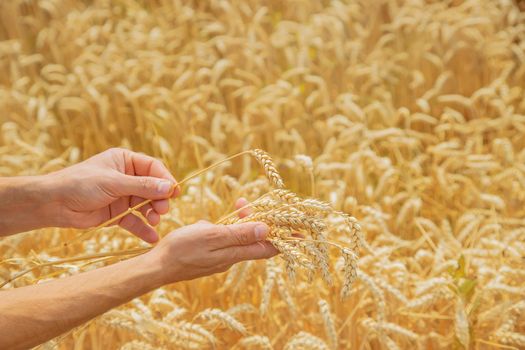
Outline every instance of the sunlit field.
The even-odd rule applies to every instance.
[[[348,1],[176,0],[136,1],[6,0],[0,2],[0,176],[40,174],[60,169],[112,147],[123,147],[161,158],[179,181],[189,177],[157,229],[162,236],[181,226],[203,219],[219,223],[236,221],[234,202],[241,196],[253,201],[253,220],[261,218],[272,224],[273,244],[284,253],[270,260],[237,264],[225,273],[163,287],[109,312],[40,347],[55,349],[525,349],[525,3],[521,1],[406,1],[394,0]],[[149,245],[115,226],[92,230],[46,229],[0,239],[0,281],[3,290],[61,278],[123,260],[148,249]],[[193,177],[196,172],[241,152],[246,152]],[[292,231],[304,234],[302,243],[287,238]]]

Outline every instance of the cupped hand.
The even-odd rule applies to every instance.
[[[251,222],[229,225],[216,225],[203,220],[191,225],[185,226],[170,233],[159,242],[149,253],[160,266],[161,284],[166,284],[184,280],[188,280],[225,271],[234,264],[240,261],[269,258],[275,256],[278,252],[272,244],[265,239],[270,229],[266,224],[259,222]],[[239,199],[236,204],[237,209],[247,204],[246,199]],[[249,214],[249,209],[245,208],[238,213],[242,217]]]
[[[94,156],[80,163],[48,175],[54,184],[54,192],[60,215],[59,226],[86,228],[97,226],[149,198],[152,202],[138,209],[152,226],[158,225],[161,215],[167,213],[169,209],[169,198],[179,195],[180,190],[175,186],[177,182],[161,161],[149,156],[124,149],[114,148]],[[158,240],[158,236],[154,228],[146,224],[135,216],[130,214],[125,216],[115,223],[148,242],[154,242]]]

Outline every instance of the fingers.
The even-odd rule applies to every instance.
[[[235,224],[231,225],[217,226],[212,227],[213,232],[209,236],[209,242],[213,250],[233,246],[245,246],[253,244],[257,242],[264,241],[269,231],[267,224],[256,222],[249,222],[247,223]]]
[[[155,202],[151,202],[139,208],[138,210],[147,220],[150,225],[155,226],[160,222],[160,217],[159,213],[155,210],[154,203]],[[130,202],[130,207],[133,207],[140,203],[144,201],[144,199],[143,198],[132,196]]]
[[[152,243],[156,242],[158,240],[158,236],[154,229],[146,224],[140,219],[132,214],[127,215],[119,221],[118,225],[132,233],[147,242]],[[114,216],[127,210],[130,206],[134,206],[144,200],[143,198],[135,197],[128,198],[123,196],[111,204],[111,216]],[[150,225],[155,225],[159,223],[160,217],[154,207],[156,202],[152,202],[138,209],[148,221]]]
[[[270,258],[278,254],[278,250],[268,241],[264,241],[260,242],[256,242],[256,243],[244,246],[234,246],[225,248],[220,250],[219,253],[224,254],[224,258],[234,263],[247,260],[266,259]]]
[[[117,178],[118,184],[115,188],[118,196],[135,196],[153,200],[160,200],[169,198],[173,194],[175,182],[169,180],[145,176],[136,176],[120,174]]]
[[[155,211],[156,212],[161,215],[166,214],[169,212],[169,200],[165,199],[161,200],[156,200],[152,202],[152,206]]]
[[[242,197],[238,199],[235,204],[235,209],[238,209],[236,210],[243,208],[238,214],[239,218],[243,218],[251,214],[252,210],[250,207],[242,208],[249,204],[249,202],[246,198]]]
[[[126,216],[120,221],[119,225],[123,228],[127,230],[145,241],[149,243],[153,243],[158,241],[158,236],[155,230],[151,227],[147,225],[143,222],[137,217],[131,214]]]
[[[175,179],[168,169],[161,161],[157,159],[143,154],[130,151],[127,157],[126,163],[132,163],[126,166],[127,170],[130,165],[132,170],[131,172],[126,171],[127,174],[131,174],[139,176],[152,177],[166,180],[172,183],[173,186],[176,186],[172,192],[170,192],[171,196],[177,196],[180,192],[180,188],[176,185],[177,183]]]

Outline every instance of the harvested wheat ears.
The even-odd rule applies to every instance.
[[[220,224],[259,219],[271,225],[270,240],[282,254],[270,260],[237,264],[224,274],[166,286],[114,310],[42,346],[63,349],[393,349],[432,348],[525,349],[525,26],[524,1],[280,1],[127,1],[16,0],[0,2],[0,177],[44,173],[72,164],[110,147],[123,146],[161,158],[183,183],[182,194],[158,228],[161,234],[203,218]],[[150,247],[115,226],[84,231],[51,228],[0,240],[2,289],[13,288],[93,269],[143,252]],[[239,220],[231,205],[240,195],[249,199],[252,215]]]

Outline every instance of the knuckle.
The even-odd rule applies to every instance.
[[[221,229],[223,235],[229,239],[231,243],[231,240],[232,238],[236,240],[237,241],[239,241],[239,238],[234,230],[230,226],[226,225],[227,226],[223,226],[222,231]]]
[[[248,232],[242,231],[237,234],[237,236],[238,240],[241,245],[245,245],[248,244],[250,240]]]
[[[151,179],[144,177],[142,179],[141,177],[139,181],[141,186],[141,187],[146,190],[152,189],[154,186],[153,182]]]
[[[205,234],[206,240],[209,246],[217,246],[220,241],[224,239],[224,238],[220,231],[218,230],[212,229],[208,229],[210,230],[206,230]]]
[[[232,228],[228,225],[226,225],[221,227],[222,233],[225,235],[234,236],[235,234],[235,233]]]
[[[148,157],[152,159],[152,163],[153,163],[152,165],[160,169],[165,168],[166,168],[166,167],[162,161],[156,158],[155,158],[148,156]]]
[[[242,243],[246,244],[250,244],[251,240],[251,234],[248,232],[243,232],[241,235],[241,239]]]
[[[226,230],[228,235],[234,239],[236,244],[239,245],[245,245],[249,244],[250,240],[250,236],[249,233],[243,230],[238,226],[225,226],[225,230]]]
[[[127,151],[126,149],[118,147],[112,147],[105,152],[109,152],[107,153],[114,155],[121,154],[126,151]]]
[[[106,175],[104,175],[104,179],[111,185],[118,186],[122,185],[122,181],[121,174],[117,172],[111,172]]]

